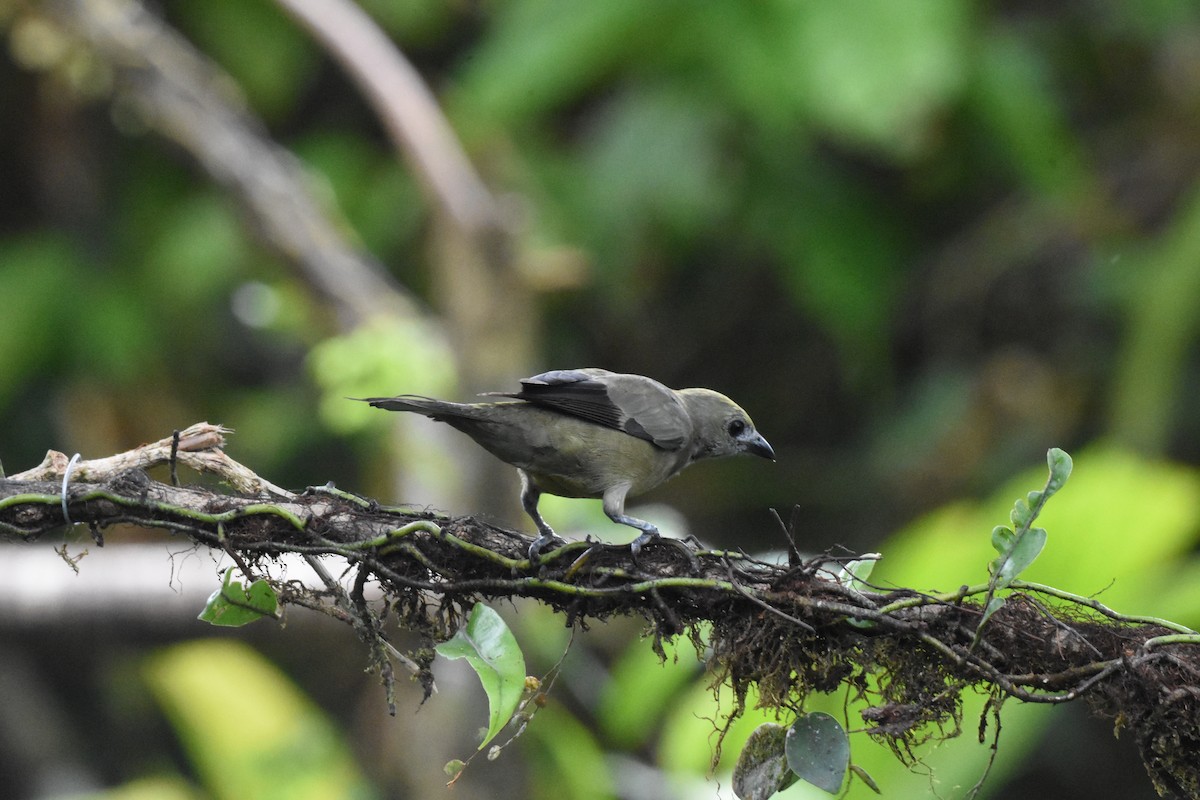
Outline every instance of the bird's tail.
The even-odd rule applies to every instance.
[[[449,418],[469,416],[470,405],[445,401],[418,395],[401,395],[393,397],[355,398],[347,398],[366,402],[373,407],[394,411],[404,411],[418,413],[436,420],[444,420]]]

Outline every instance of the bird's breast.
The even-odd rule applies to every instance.
[[[538,487],[547,493],[568,497],[600,497],[607,489],[620,484],[630,484],[629,495],[637,495],[653,489],[677,473],[687,462],[686,454],[676,451],[666,451],[642,439],[614,430],[582,423],[577,431],[571,426],[553,441],[532,447],[532,457],[527,465],[522,465]]]

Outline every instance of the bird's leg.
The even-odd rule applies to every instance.
[[[625,514],[624,504],[629,487],[625,484],[609,489],[603,496],[603,507],[606,514],[612,521],[639,529],[643,532],[630,545],[632,560],[636,565],[641,549],[648,543],[659,540],[678,548],[687,559],[694,572],[701,566],[696,556],[682,541],[669,537],[661,537],[658,528],[650,523]],[[694,540],[699,544],[695,537],[688,537]]]
[[[633,527],[642,531],[641,535],[636,538],[630,545],[631,553],[635,563],[642,547],[646,544],[659,538],[660,534],[658,528],[649,522],[635,518],[624,513],[624,503],[630,487],[626,483],[609,488],[603,495],[603,509],[605,513],[613,522]]]
[[[536,563],[542,549],[554,543],[559,538],[541,516],[537,507],[541,492],[524,470],[519,470],[522,483],[521,503],[524,510],[533,520],[539,532],[539,536],[529,547],[528,556],[531,563]]]

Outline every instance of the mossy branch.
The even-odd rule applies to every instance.
[[[1200,634],[1167,621],[1124,616],[1088,598],[1039,584],[1013,581],[981,635],[978,629],[989,584],[967,586],[947,594],[855,589],[834,578],[829,558],[783,565],[765,563],[738,552],[695,549],[681,543],[649,545],[635,563],[627,548],[571,541],[531,565],[526,554],[531,537],[466,517],[449,517],[415,509],[391,507],[326,485],[294,494],[265,481],[223,453],[226,430],[203,422],[171,437],[113,457],[76,463],[64,481],[70,460],[52,451],[38,468],[0,480],[0,537],[30,542],[69,523],[89,525],[95,534],[119,522],[163,529],[231,554],[248,577],[272,580],[283,602],[320,610],[354,625],[391,690],[391,676],[383,614],[364,599],[362,588],[368,580],[380,584],[388,616],[433,642],[448,638],[475,601],[530,597],[563,612],[571,625],[620,614],[644,617],[658,637],[705,635],[713,670],[743,700],[753,684],[763,704],[799,712],[807,695],[851,685],[872,699],[864,714],[869,734],[890,744],[903,759],[931,731],[960,730],[961,693],[969,688],[1030,702],[1061,703],[1083,698],[1133,732],[1151,776],[1159,789],[1195,797],[1200,781]],[[321,591],[273,578],[273,559],[285,553],[340,560],[355,576],[353,598],[333,582]],[[153,480],[145,470],[177,462],[220,477],[238,490],[229,493]],[[409,663],[429,687],[430,650],[425,647]]]

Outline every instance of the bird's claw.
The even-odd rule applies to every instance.
[[[552,532],[543,532],[539,537],[532,542],[528,550],[528,558],[532,565],[537,565],[541,551],[549,546],[558,543],[565,544],[565,540],[563,540]]]
[[[656,530],[652,531],[646,531],[633,540],[629,545],[633,562],[636,564],[641,551],[645,545],[660,538],[659,532]]]
[[[682,541],[672,537],[663,537],[656,531],[645,531],[630,544],[631,557],[634,564],[638,566],[638,558],[643,547],[648,543],[658,541],[676,548],[686,557],[693,572],[698,571],[700,566],[699,561],[693,550]],[[694,541],[699,544],[695,537],[688,536]]]

